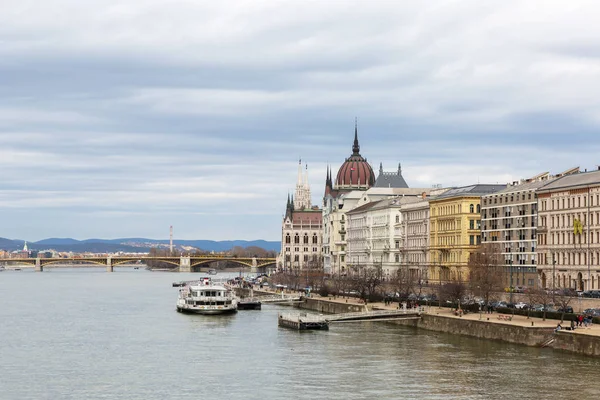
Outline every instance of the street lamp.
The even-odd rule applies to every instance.
[[[553,275],[552,284],[552,293],[553,303],[555,303],[555,268],[556,262],[555,255],[556,254],[552,253]]]
[[[512,305],[513,301],[513,267],[512,262],[513,264],[512,258],[512,254],[511,257],[509,261],[510,275],[509,297],[509,301]]]

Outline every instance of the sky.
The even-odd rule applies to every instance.
[[[381,162],[385,170],[394,171],[401,162],[403,175],[410,187],[457,186],[475,183],[506,183],[547,171],[557,173],[575,166],[595,170],[600,162],[600,26],[597,22],[600,6],[596,1],[362,1],[340,1],[44,0],[2,0],[0,16],[0,237],[33,241],[51,237],[94,238],[143,237],[168,240],[170,224],[174,226],[174,239],[280,239],[287,194],[294,191],[299,157],[307,164],[314,204],[321,204],[328,163],[335,172],[351,152],[356,116],[361,150],[376,172]]]

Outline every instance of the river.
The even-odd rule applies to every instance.
[[[600,395],[600,360],[560,352],[450,335],[381,323],[336,324],[328,331],[298,332],[277,327],[277,313],[290,308],[265,305],[261,311],[241,311],[231,316],[199,316],[179,314],[175,310],[177,288],[170,287],[173,281],[197,278],[199,274],[184,274],[117,268],[110,274],[102,268],[69,269],[59,268],[37,273],[29,270],[0,272],[0,399],[145,399],[401,399],[548,399],[558,397],[596,400]]]

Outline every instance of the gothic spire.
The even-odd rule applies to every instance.
[[[357,118],[355,118],[355,136],[353,145],[352,149],[353,151],[353,155],[359,155],[360,149],[357,133]]]

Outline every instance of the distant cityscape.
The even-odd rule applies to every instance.
[[[131,255],[135,254],[148,255],[152,249],[170,251],[170,242],[141,238],[131,239],[122,239],[106,240],[94,239],[83,241],[71,239],[47,239],[31,243],[21,240],[0,239],[0,259],[15,258],[57,258],[88,257],[113,255]],[[213,254],[220,253],[225,253],[237,247],[245,248],[250,247],[258,247],[263,248],[267,251],[275,251],[279,249],[281,243],[274,241],[245,241],[241,240],[225,241],[195,240],[185,241],[175,240],[173,244],[173,249],[177,254],[184,253],[209,252]]]

